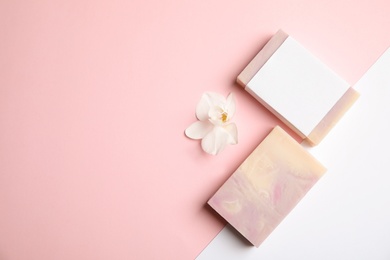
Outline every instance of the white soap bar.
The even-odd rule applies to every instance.
[[[340,77],[289,35],[279,31],[239,76],[237,80],[251,94],[303,138],[308,138],[312,144],[317,144],[337,121],[348,109],[358,97],[357,93],[349,87],[348,83]]]
[[[280,113],[304,135],[308,136],[315,127],[330,110],[348,89],[349,85],[310,53],[291,37],[288,37],[257,74],[251,80],[246,86],[249,88],[271,106],[272,108]]]

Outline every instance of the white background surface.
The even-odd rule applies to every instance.
[[[351,109],[320,144],[313,148],[308,148],[312,154],[328,168],[327,172],[298,205],[283,221],[258,249],[253,247],[229,226],[226,226],[198,257],[199,260],[212,259],[297,259],[336,260],[340,259],[367,260],[390,260],[390,171],[389,167],[390,159],[390,50],[389,48],[354,87],[362,95]]]

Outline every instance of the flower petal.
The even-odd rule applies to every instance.
[[[196,121],[188,127],[185,131],[185,135],[190,138],[193,139],[201,139],[207,135],[213,128],[213,126],[210,122],[206,121]]]
[[[208,116],[209,117],[209,121],[213,124],[219,126],[217,125],[222,125],[223,123],[221,119],[221,115],[223,110],[220,107],[214,106],[210,108]]]
[[[208,153],[214,155],[216,155],[224,149],[228,143],[229,139],[229,134],[224,128],[220,127],[214,127],[212,131],[207,134],[202,140],[201,145],[203,150]]]
[[[196,110],[196,116],[199,120],[204,121],[208,119],[208,115],[210,108],[210,104],[208,95],[205,93],[204,93],[201,98],[201,99],[197,105]]]
[[[202,96],[196,108],[196,115],[199,120],[204,121],[208,119],[209,115],[209,111],[214,107],[220,107],[226,103],[226,99],[221,95],[217,93],[209,92],[205,92]]]
[[[228,143],[234,145],[238,143],[238,134],[237,127],[235,123],[231,123],[229,124],[224,126],[224,128],[228,133],[229,136]]]
[[[234,116],[236,109],[235,98],[233,93],[230,93],[227,98],[226,104],[225,108],[228,114],[228,120],[229,120]]]

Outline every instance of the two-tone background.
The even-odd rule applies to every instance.
[[[351,84],[355,84],[390,45],[390,5],[386,0],[330,1],[262,1],[246,0],[242,1],[114,0],[80,0],[60,1],[0,0],[0,260],[29,259],[193,259],[206,247],[226,224],[204,205],[206,201],[279,121],[234,83],[235,78],[268,39],[281,27]],[[214,91],[227,95],[230,91],[236,94],[237,110],[235,118],[239,133],[239,144],[228,148],[215,158],[201,152],[199,143],[184,137],[184,129],[195,120],[195,107],[203,91]],[[389,231],[388,213],[387,166],[382,160],[372,162],[372,167],[358,167],[357,171],[367,177],[359,195],[345,185],[344,194],[358,205],[362,198],[372,198],[373,204],[363,203],[362,210],[353,213],[372,217],[353,226],[353,235],[361,237],[371,251],[389,257],[389,250],[372,240],[383,237],[381,231]],[[326,153],[324,164],[331,169],[333,160],[346,157],[354,151],[367,151],[367,155],[383,156],[388,145],[385,116],[375,117],[380,103],[375,96],[388,97],[388,89],[377,90],[374,83],[367,84],[361,92],[374,96],[366,107],[375,109],[359,111],[359,102],[346,120],[356,128],[365,127],[364,134],[354,134],[356,129],[350,128],[342,135],[348,137],[349,145],[336,147],[343,155]],[[325,217],[315,220],[319,231],[313,235],[310,229],[289,233],[288,241],[311,238],[314,244],[323,235],[320,231],[332,227]],[[364,246],[345,240],[336,245],[341,255],[346,250],[362,250]],[[316,206],[328,197],[329,188],[324,181],[321,196],[310,198]],[[350,222],[347,203],[337,211],[341,221]],[[281,241],[271,241],[266,245],[279,249],[280,259],[286,259]],[[344,165],[345,182],[354,176],[349,163]],[[296,243],[295,252],[306,252],[312,245]],[[330,252],[329,247],[316,243],[319,252]],[[369,229],[373,223],[381,223],[382,229]],[[334,232],[334,236],[347,231],[340,226]],[[363,146],[371,139],[377,146]],[[364,161],[364,157],[356,157],[356,163]],[[364,113],[365,117],[356,116],[357,111]],[[378,118],[368,124],[365,119]]]

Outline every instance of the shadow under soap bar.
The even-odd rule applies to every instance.
[[[277,126],[271,132],[249,156],[208,202],[208,204],[254,245],[258,247],[327,170],[309,153],[282,129]]]

